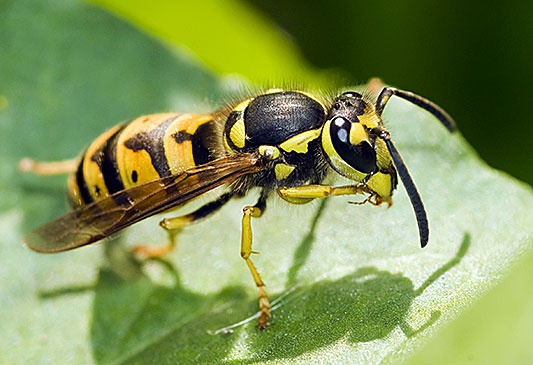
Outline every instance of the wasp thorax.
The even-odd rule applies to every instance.
[[[225,126],[225,136],[228,146],[234,150],[252,150],[262,145],[279,145],[293,137],[310,130],[320,128],[324,122],[326,110],[320,102],[304,93],[295,91],[276,91],[251,98],[244,103],[240,103],[230,114]]]

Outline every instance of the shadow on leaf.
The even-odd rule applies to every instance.
[[[90,332],[94,359],[98,363],[155,363],[162,362],[185,363],[194,360],[201,363],[217,361],[246,363],[296,357],[344,340],[353,344],[384,338],[398,326],[407,337],[412,337],[433,324],[440,316],[439,310],[429,313],[423,325],[415,329],[405,320],[414,299],[445,273],[459,263],[466,254],[470,245],[470,236],[466,233],[456,255],[433,273],[416,290],[411,280],[400,273],[392,273],[372,267],[362,268],[337,280],[327,280],[289,290],[273,311],[273,323],[266,331],[258,333],[255,320],[245,321],[245,325],[233,331],[216,335],[209,335],[217,329],[242,320],[243,314],[254,312],[257,300],[248,298],[242,287],[227,287],[217,294],[203,295],[182,288],[178,274],[171,264],[163,260],[141,263],[133,259],[122,245],[110,244],[105,246],[108,265],[100,270],[95,287],[64,288],[40,294],[44,298],[80,291],[93,290],[95,294]],[[289,283],[293,281],[307,256],[305,247],[295,257],[288,278]],[[156,265],[164,272],[165,284],[154,281],[145,271],[147,264]],[[312,239],[312,233],[300,246],[307,246]],[[316,220],[322,210],[322,206],[318,208]]]
[[[95,289],[91,335],[94,359],[99,363],[119,363],[145,349],[153,346],[178,328],[187,327],[191,322],[196,328],[199,318],[218,309],[227,311],[227,306],[235,302],[246,302],[244,290],[234,287],[229,287],[214,295],[209,296],[197,294],[182,287],[178,273],[169,262],[162,260],[151,260],[142,264],[134,260],[122,245],[109,245],[106,254],[110,268],[101,269]],[[142,270],[147,264],[156,265],[165,271],[164,275],[171,284],[157,283]],[[177,337],[175,343],[178,348],[183,340]]]
[[[182,321],[179,314],[168,315],[183,323],[170,323],[176,329],[168,333],[137,354],[127,359],[127,363],[144,363],[151,361],[189,362],[193,359],[198,362],[227,362],[250,363],[285,358],[293,358],[337,342],[344,338],[352,344],[383,338],[398,326],[408,338],[413,336],[430,326],[440,317],[440,311],[433,311],[421,327],[413,328],[405,319],[413,300],[441,276],[460,262],[470,246],[470,236],[466,233],[456,255],[431,275],[419,288],[415,289],[410,279],[400,274],[394,274],[371,267],[361,268],[354,273],[333,281],[325,280],[307,287],[298,288],[288,294],[275,311],[273,324],[264,332],[258,332],[253,321],[249,321],[245,326],[229,333],[214,335],[207,334],[239,318],[256,304],[255,300],[243,304],[243,300],[235,298],[234,294],[224,291],[215,298],[208,298],[196,312],[187,317],[192,321]],[[242,336],[246,337],[238,346],[240,356],[232,353],[234,342]],[[183,292],[168,295],[187,296],[191,299],[198,298],[194,294]],[[174,299],[169,297],[164,300],[176,300],[180,303],[189,299],[182,297]],[[180,307],[174,302],[174,312]],[[173,304],[166,303],[170,308]]]
[[[398,325],[407,337],[412,337],[434,323],[440,316],[440,311],[433,311],[420,328],[412,328],[405,318],[414,299],[446,272],[459,263],[470,247],[470,236],[466,233],[456,255],[431,275],[419,288],[415,289],[410,279],[400,274],[394,274],[371,267],[362,268],[351,274],[334,281],[325,280],[308,287],[296,289],[285,298],[283,303],[275,313],[275,321],[267,333],[252,336],[253,344],[249,345],[253,350],[248,361],[269,360],[276,358],[292,358],[334,343],[344,338],[351,343],[367,342],[385,337]]]

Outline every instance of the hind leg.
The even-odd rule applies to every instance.
[[[161,257],[172,251],[176,246],[177,242],[176,241],[177,235],[182,231],[184,227],[196,221],[207,217],[219,210],[225,204],[232,198],[233,193],[225,193],[215,200],[202,206],[193,212],[182,216],[163,219],[159,225],[167,231],[169,239],[166,245],[152,246],[148,246],[140,245],[133,248],[133,253],[143,257],[152,258],[156,258]]]
[[[40,175],[52,175],[72,173],[76,171],[78,163],[79,162],[77,158],[73,159],[58,161],[43,162],[34,160],[29,158],[22,158],[19,163],[19,170],[24,172],[28,172]]]

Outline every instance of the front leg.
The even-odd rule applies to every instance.
[[[365,185],[361,184],[357,185],[336,186],[311,184],[312,185],[305,185],[293,187],[280,187],[277,191],[280,197],[290,203],[297,204],[304,204],[315,198],[324,198],[329,196],[352,195],[360,194],[369,195],[365,202],[370,202],[376,205],[382,204],[383,200],[377,194]]]

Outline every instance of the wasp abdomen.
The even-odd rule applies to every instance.
[[[79,206],[93,202],[117,192],[151,181],[179,173],[184,170],[215,159],[215,151],[222,151],[220,147],[211,145],[215,139],[205,137],[212,136],[216,129],[211,115],[203,115],[166,113],[143,116],[123,125],[117,126],[104,133],[89,146],[81,158],[77,171],[71,177],[69,183],[69,194],[74,205]]]

